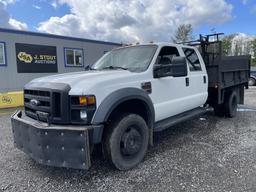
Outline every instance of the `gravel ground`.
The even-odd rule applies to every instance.
[[[36,163],[23,153],[13,147],[10,120],[10,114],[11,110],[0,111],[0,191],[198,191],[256,191],[256,111],[246,109],[256,109],[256,88],[246,91],[246,102],[245,106],[241,106],[237,117],[233,119],[219,118],[215,117],[211,112],[201,117],[173,127],[163,132],[156,134],[154,140],[155,146],[150,148],[144,161],[139,166],[132,170],[124,172],[114,170],[100,155],[93,154],[93,167],[88,171],[76,170],[43,166]]]
[[[252,107],[256,108],[256,86],[252,87],[249,88],[251,89],[246,90],[245,96],[246,96],[245,100],[245,104],[248,108]]]

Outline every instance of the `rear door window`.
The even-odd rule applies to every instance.
[[[184,53],[188,62],[190,71],[200,71],[202,70],[198,55],[197,54],[195,50],[190,48],[183,48]]]

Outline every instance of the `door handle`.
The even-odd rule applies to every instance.
[[[203,81],[205,85],[206,83],[206,76],[203,76]]]
[[[187,88],[189,85],[189,79],[190,78],[186,77],[185,81],[186,83]]]

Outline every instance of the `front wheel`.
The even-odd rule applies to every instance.
[[[148,147],[149,137],[149,130],[147,125],[143,118],[138,115],[134,114],[126,114],[121,116],[118,120],[114,121],[112,125],[110,125],[109,129],[106,134],[104,146],[107,157],[113,164],[117,169],[122,170],[126,170],[130,169],[134,167],[142,161],[146,153]]]

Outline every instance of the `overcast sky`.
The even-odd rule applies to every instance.
[[[0,0],[0,27],[42,32],[101,40],[119,42],[133,42],[166,41],[170,41],[172,34],[179,24],[192,24],[195,35],[202,33],[208,33],[211,31],[224,32],[228,34],[236,32],[240,32],[252,35],[256,34],[256,27],[254,24],[256,20],[256,0]]]

